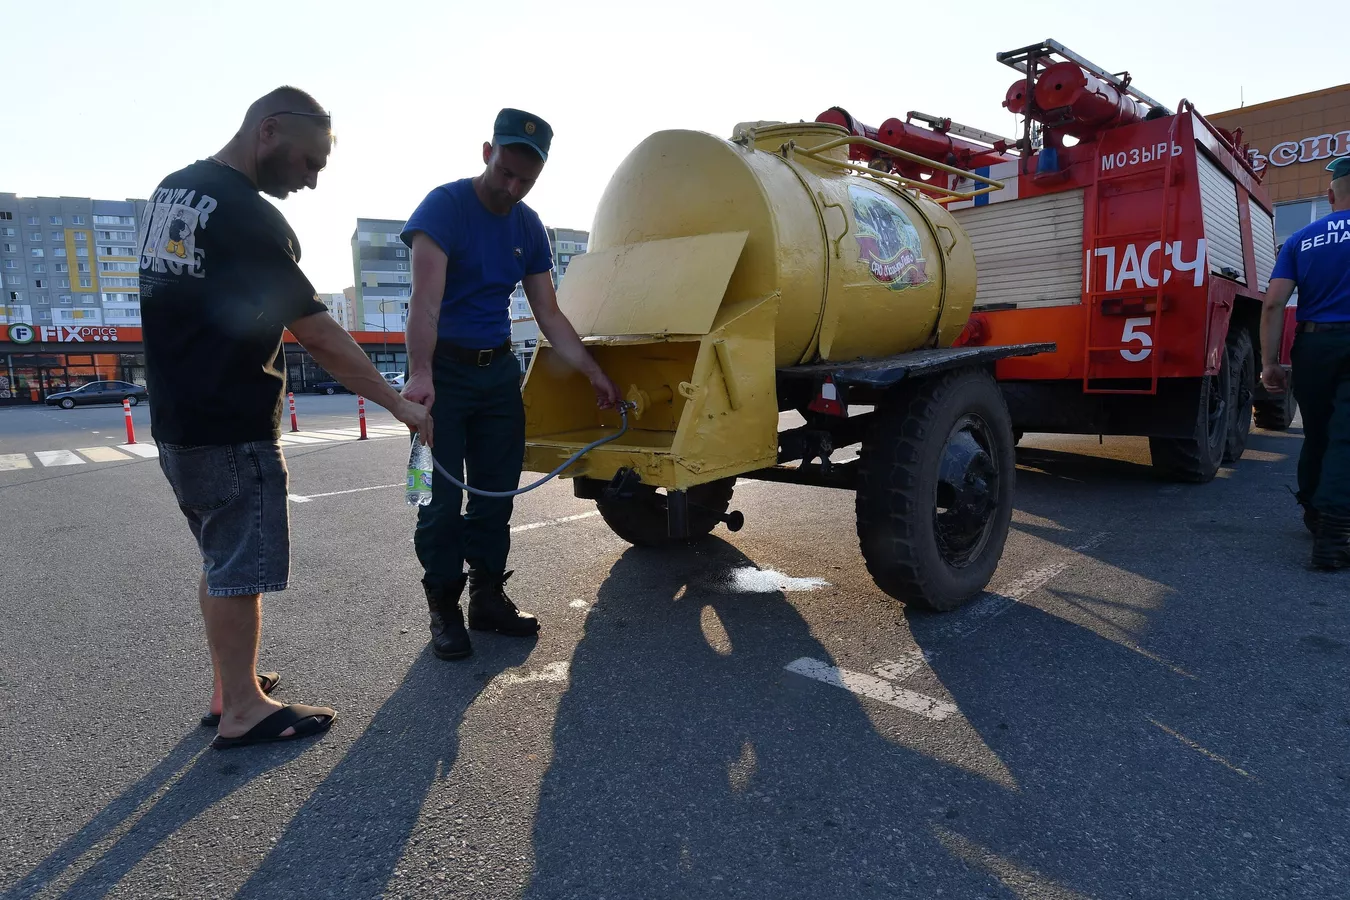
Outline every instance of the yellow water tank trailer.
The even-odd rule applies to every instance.
[[[856,490],[862,551],[877,585],[898,598],[939,609],[953,608],[985,587],[997,564],[1010,520],[1014,443],[1006,410],[989,368],[995,359],[1035,352],[1046,347],[953,347],[970,317],[976,289],[975,257],[968,236],[946,210],[902,178],[848,162],[848,146],[867,140],[829,124],[746,123],[729,140],[694,131],[659,131],[637,146],[614,173],[598,206],[587,254],[574,258],[559,291],[560,305],[601,366],[634,404],[629,432],[589,454],[570,470],[578,496],[593,498],[615,533],[636,544],[650,545],[705,536],[722,521],[738,529],[740,514],[728,512],[737,476]],[[618,413],[596,409],[590,385],[543,344],[533,359],[524,387],[528,470],[550,471],[575,450],[618,429]],[[853,464],[832,463],[832,451],[859,442],[863,448]],[[781,429],[780,414],[795,409],[806,423]],[[989,182],[955,198],[998,188]]]

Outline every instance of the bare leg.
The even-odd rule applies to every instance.
[[[208,650],[211,656],[213,675],[213,690],[209,706],[209,712],[220,715],[222,710],[222,692],[220,671],[214,650],[208,636]],[[203,616],[205,617],[205,600],[208,596],[205,574],[203,572],[199,584],[199,603],[202,607]]]
[[[217,732],[224,737],[242,736],[265,717],[284,707],[262,693],[256,678],[257,656],[261,623],[261,595],[226,597],[212,597],[207,594],[204,579],[199,589],[199,599],[222,698],[222,717]],[[287,729],[282,736],[292,734],[294,729]]]

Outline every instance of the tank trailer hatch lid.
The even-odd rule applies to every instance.
[[[709,332],[749,234],[746,230],[646,241],[586,253],[573,259],[559,289],[559,305],[581,336],[677,334],[701,335]]]

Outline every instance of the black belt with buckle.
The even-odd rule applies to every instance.
[[[461,364],[472,365],[479,367],[488,367],[499,358],[512,353],[512,346],[509,341],[498,347],[478,350],[462,347],[444,342],[437,345],[436,353]]]
[[[1350,331],[1350,322],[1336,322],[1332,323],[1310,322],[1301,322],[1297,324],[1297,331],[1303,333],[1327,332]]]

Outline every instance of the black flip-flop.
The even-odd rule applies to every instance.
[[[270,695],[275,689],[279,683],[279,674],[275,672],[268,672],[264,673],[257,673],[257,677],[260,688],[265,695]],[[220,721],[220,715],[209,711],[200,718],[200,725],[210,727],[217,727]]]
[[[269,715],[242,736],[231,738],[217,736],[210,745],[213,749],[220,750],[257,744],[295,740],[314,736],[329,730],[338,713],[332,708],[311,706],[300,704],[291,704]],[[282,735],[289,728],[294,728],[294,734]]]

